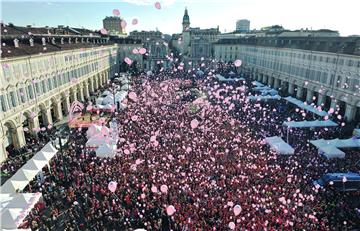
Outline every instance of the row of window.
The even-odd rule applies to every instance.
[[[19,105],[24,103],[29,100],[33,100],[35,97],[35,95],[41,95],[46,93],[56,88],[68,83],[73,79],[80,78],[80,77],[89,73],[95,70],[99,69],[99,63],[94,63],[85,65],[76,69],[56,75],[51,78],[41,80],[41,81],[30,83],[25,87],[21,88],[16,91],[16,90],[11,91],[6,94],[0,96],[0,112],[5,112],[10,109],[18,106]]]
[[[360,67],[360,60],[348,59],[341,58],[339,57],[332,57],[317,55],[312,53],[312,54],[307,53],[307,54],[296,53],[288,51],[273,50],[269,50],[253,48],[249,48],[245,47],[246,48],[242,48],[240,52],[249,53],[253,53],[258,55],[261,54],[262,56],[266,55],[270,55],[279,57],[283,57],[296,58],[305,60],[322,62],[332,64],[337,64],[343,66],[343,65],[351,67]],[[228,48],[229,47],[225,46],[225,57],[227,52]],[[231,45],[228,49],[232,52],[233,48]],[[237,45],[234,49],[236,52],[238,49]]]

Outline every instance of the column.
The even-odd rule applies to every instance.
[[[279,87],[279,79],[275,78],[274,81],[274,89],[278,89]]]
[[[26,145],[25,137],[23,129],[23,127],[21,124],[20,126],[16,127],[15,132],[14,130],[16,137],[16,146],[15,146],[16,148],[20,148]]]
[[[307,89],[307,92],[306,101],[309,103],[313,102],[313,96],[314,94],[313,90]]]
[[[46,125],[52,124],[53,122],[51,113],[51,109],[50,108],[45,110],[47,111],[44,113]]]
[[[54,109],[55,113],[56,119],[60,121],[63,119],[63,114],[61,108],[61,101],[57,101],[55,105],[52,105],[56,107]]]
[[[29,129],[31,134],[36,136],[38,134],[34,131],[33,130],[34,128],[38,128],[40,127],[38,115],[37,113],[35,116],[29,119]]]
[[[345,115],[344,115],[346,119],[346,121],[352,121],[354,119],[356,111],[356,107],[349,104],[346,104],[345,113]]]
[[[84,86],[83,91],[84,89],[84,97],[87,99],[91,98],[90,97],[89,88],[88,83],[85,83]]]
[[[84,102],[84,97],[83,88],[82,87],[78,89],[80,95],[79,99],[80,98],[79,100],[82,102]]]
[[[92,79],[91,78],[89,85],[89,90],[90,92],[94,92],[94,84]]]
[[[71,93],[71,102],[73,102],[77,100],[76,90],[72,90],[74,91],[71,91],[70,95]]]
[[[267,83],[267,75],[263,74],[262,77],[262,83],[265,84]]]
[[[317,102],[317,106],[322,106],[320,105],[325,104],[325,95],[319,93],[318,96]]]
[[[331,103],[330,108],[333,108],[336,112],[337,106],[337,102],[335,98],[331,98]]]
[[[99,88],[97,76],[96,74],[93,78],[94,82],[94,90],[97,90]]]
[[[5,137],[0,137],[1,144],[0,147],[0,163],[1,163],[6,160],[7,156],[7,153],[4,145],[5,143],[4,141]]]
[[[288,93],[291,95],[295,94],[294,93],[294,84],[293,83],[289,83]]]
[[[297,88],[297,92],[296,96],[298,99],[302,99],[303,89],[302,87],[298,86]]]
[[[68,115],[71,106],[70,99],[69,95],[67,94],[65,97],[65,103],[64,107],[65,105],[65,110]]]

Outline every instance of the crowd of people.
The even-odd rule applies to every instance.
[[[288,120],[301,120],[314,117],[311,113],[300,110],[284,101],[272,102],[250,102],[245,98],[251,91],[251,76],[245,73],[246,81],[219,83],[213,75],[217,71],[225,75],[230,69],[223,68],[219,70],[208,70],[202,78],[197,78],[192,72],[176,71],[167,71],[151,76],[142,75],[134,77],[131,91],[124,103],[128,106],[125,110],[114,113],[118,126],[117,156],[113,158],[98,158],[93,150],[85,148],[86,138],[86,129],[71,129],[69,147],[53,159],[42,183],[34,181],[24,190],[28,192],[42,192],[46,208],[38,208],[26,218],[27,225],[33,230],[134,230],[140,228],[149,230],[353,230],[360,227],[359,206],[359,192],[347,193],[314,186],[313,181],[328,172],[360,171],[355,164],[360,157],[359,151],[347,150],[345,159],[326,160],[309,144],[308,140],[320,138],[336,138],[340,136],[342,127],[329,129],[296,129],[291,131],[289,143],[295,148],[295,155],[283,156],[276,153],[264,143],[264,138],[275,135],[287,137],[281,123]],[[117,186],[114,192],[109,189],[109,182],[116,182]]]

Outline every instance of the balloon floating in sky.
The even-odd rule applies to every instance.
[[[108,185],[108,189],[112,192],[115,192],[117,187],[117,183],[114,181],[110,181]]]
[[[234,230],[235,228],[235,223],[234,222],[230,222],[229,225],[228,225],[231,230]]]
[[[155,6],[156,9],[160,10],[161,8],[161,4],[158,2],[156,2],[154,6]]]
[[[173,205],[171,205],[167,207],[166,210],[168,216],[172,216],[176,211]]]
[[[103,28],[100,30],[100,32],[101,34],[106,35],[108,34],[107,30]]]
[[[138,19],[134,18],[132,21],[132,25],[137,25],[138,23]]]
[[[236,60],[235,59],[234,64],[236,67],[240,67],[242,63],[242,61],[240,60]]]
[[[129,65],[133,64],[132,63],[132,60],[130,58],[126,57],[125,58],[124,60],[126,64],[127,63]]]
[[[114,17],[115,16],[119,16],[120,15],[120,11],[118,9],[114,9],[113,12]]]
[[[140,54],[144,55],[145,54],[147,50],[144,48],[140,48],[139,51]]]
[[[234,210],[234,215],[237,216],[241,213],[242,209],[240,205],[235,205]]]
[[[197,119],[193,119],[191,122],[191,128],[194,129],[198,127],[199,123]]]

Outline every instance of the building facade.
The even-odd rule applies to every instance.
[[[29,28],[1,26],[2,51],[0,78],[0,162],[7,158],[7,149],[12,145],[15,149],[25,146],[25,135],[36,135],[37,129],[45,127],[63,119],[68,114],[71,103],[77,100],[84,102],[89,99],[91,93],[108,82],[109,78],[119,72],[119,64],[126,56],[135,59],[143,59],[139,56],[133,57],[132,48],[141,44],[135,44],[131,41],[126,41],[122,44],[116,44],[99,35],[93,34],[45,34],[41,28],[31,29],[31,34],[27,32]]]
[[[147,54],[143,58],[143,68],[146,70],[157,71],[161,70],[161,67],[165,69],[169,67],[170,63],[168,57],[170,53],[168,45],[169,41],[165,39],[164,35],[159,31],[134,31],[130,33],[129,38],[136,40],[140,40],[143,46],[147,50]]]
[[[360,38],[349,37],[327,38],[311,38],[295,37],[291,38],[287,37],[279,38],[258,38],[236,39],[224,39],[215,44],[215,58],[227,62],[232,62],[237,59],[243,60],[244,68],[252,72],[253,78],[271,86],[276,89],[281,89],[289,94],[306,101],[321,106],[325,110],[332,108],[336,110],[349,121],[360,121]]]
[[[105,17],[107,18],[103,19],[103,28],[107,30],[108,34],[114,36],[119,36],[125,34],[125,32],[122,27],[121,25],[122,19],[119,17],[115,16],[111,16],[109,17]]]
[[[187,8],[185,11],[182,24],[183,28],[183,32],[180,34],[173,34],[171,41],[172,47],[182,54],[185,64],[190,63],[194,64],[202,60],[207,59],[211,59],[213,56],[213,45],[219,38],[220,33],[219,28],[200,29],[199,27],[191,28],[190,25],[190,21]]]
[[[246,19],[241,19],[236,22],[236,31],[242,33],[246,33],[250,31],[250,21]]]

